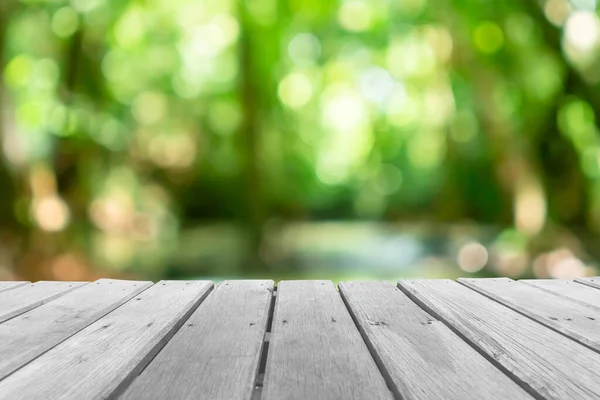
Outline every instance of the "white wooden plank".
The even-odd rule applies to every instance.
[[[283,281],[278,286],[272,329],[266,367],[264,387],[262,395],[263,400],[298,399],[392,399],[391,394],[371,355],[335,287],[330,281]]]
[[[86,282],[61,282],[41,281],[31,284],[25,285],[6,291],[0,292],[0,323],[42,305],[71,291],[88,283]]]
[[[113,310],[140,292],[151,286],[152,282],[140,282],[102,279],[91,284],[83,286],[67,294],[52,301],[0,324],[0,380]]]
[[[519,280],[519,282],[535,286],[542,289],[571,299],[575,301],[594,306],[600,309],[600,291],[592,287],[568,280],[550,279],[532,279],[530,280]]]
[[[600,277],[591,277],[587,278],[581,278],[575,279],[575,282],[593,287],[599,289],[600,289]]]
[[[598,309],[586,304],[573,301],[565,297],[555,295],[535,287],[517,282],[507,278],[492,278],[488,279],[458,279],[459,282],[506,306],[531,318],[548,327],[600,352],[600,313]]]
[[[425,312],[390,282],[349,282],[340,284],[340,291],[373,354],[380,367],[385,373],[389,386],[398,398],[425,400],[445,399],[449,400],[512,399],[533,399],[530,395],[449,329],[448,327]]]
[[[30,283],[31,282],[25,281],[2,281],[4,282],[0,282],[0,292],[1,292],[19,287]]]
[[[212,283],[205,281],[171,281],[158,283],[135,297],[111,313],[90,325],[78,333],[20,369],[0,382],[0,399],[19,399],[23,400],[36,399],[101,399],[109,397],[130,383],[173,335],[206,296],[212,287]]]
[[[398,285],[402,290],[427,311],[443,321],[506,373],[528,390],[539,397],[549,399],[600,399],[600,356],[592,350],[458,283],[447,280],[401,280]]]
[[[194,313],[121,397],[123,399],[196,399],[200,397],[204,399],[251,399],[260,358],[263,341],[267,326],[269,311],[274,285],[273,281],[223,281]]]

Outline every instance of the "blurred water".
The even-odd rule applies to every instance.
[[[254,277],[274,279],[396,279],[409,276],[437,278],[452,278],[466,274],[458,266],[456,260],[457,254],[463,244],[472,242],[488,244],[498,231],[480,226],[406,225],[352,222],[326,222],[322,223],[299,223],[282,226],[270,226],[267,230],[265,247],[261,250],[261,256],[268,269],[266,273]],[[182,236],[182,245],[175,262],[171,265],[168,275],[176,277],[211,279],[217,281],[231,277],[246,277],[244,253],[244,243],[242,230],[227,224],[192,228]]]

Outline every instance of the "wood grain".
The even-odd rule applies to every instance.
[[[599,289],[600,289],[600,277],[591,277],[587,278],[581,278],[575,279],[575,282],[593,287]]]
[[[600,399],[600,358],[597,353],[534,321],[460,284],[447,280],[404,280],[399,282],[399,287],[423,308],[444,322],[507,374],[529,391],[539,397],[549,399]]]
[[[0,323],[37,307],[63,295],[77,288],[87,284],[86,282],[59,282],[42,281],[31,284],[25,285],[6,291],[0,292]]]
[[[507,278],[493,278],[489,279],[458,279],[459,282],[508,307],[527,316],[552,329],[600,352],[600,312],[594,307],[574,301],[564,297],[553,294],[535,287],[517,282]]]
[[[393,398],[369,351],[334,285],[329,281],[283,281],[278,286],[272,329],[266,367],[264,388],[262,396],[263,400],[300,399],[388,399]]]
[[[212,287],[212,283],[205,281],[163,281],[151,287],[123,305],[17,371],[0,382],[0,399],[100,399],[107,398],[127,385],[150,361],[206,296]]]
[[[16,288],[23,285],[30,284],[30,282],[26,281],[2,281],[4,282],[0,282],[0,292],[1,292]]]
[[[340,284],[340,291],[361,331],[365,340],[369,345],[381,370],[386,371],[388,385],[397,396],[406,399],[432,400],[445,399],[451,400],[510,399],[533,399],[530,395],[455,334],[445,325],[425,312],[390,282],[349,282]]]
[[[269,310],[274,286],[273,281],[225,281],[220,284],[202,304],[134,382],[121,398],[126,399],[218,399],[251,399],[260,358],[263,341],[267,326]]]
[[[93,283],[82,287],[39,307],[18,316],[0,325],[0,380],[16,370],[47,351],[116,308],[143,290],[151,286],[152,282],[139,282],[102,279]]]
[[[534,286],[555,294],[566,297],[572,300],[585,304],[594,306],[600,309],[600,291],[592,287],[568,280],[548,279],[533,279],[529,280],[519,280],[519,282]]]

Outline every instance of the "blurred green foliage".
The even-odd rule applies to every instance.
[[[590,273],[600,249],[594,238],[600,227],[600,23],[595,0],[447,0],[348,0],[332,2],[313,0],[3,0],[0,6],[1,101],[0,226],[0,269],[31,279],[87,279],[101,275],[163,277],[174,260],[197,246],[224,253],[237,248],[237,267],[209,272],[196,263],[185,274],[259,274],[269,271],[273,240],[285,241],[281,226],[308,221],[369,221],[389,224],[408,223],[432,227],[464,224],[497,227],[486,251],[474,243],[460,244],[459,263],[465,272],[474,272],[488,263],[500,266],[481,273],[515,276],[530,274],[559,277]],[[195,226],[213,226],[208,234],[186,241]],[[224,229],[239,232],[225,237],[237,244],[227,247],[219,234]],[[293,274],[293,266],[277,270],[280,275]],[[332,239],[321,230],[322,240]]]

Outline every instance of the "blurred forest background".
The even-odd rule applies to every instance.
[[[90,280],[100,277],[151,279],[250,277],[355,279],[393,279],[406,276],[453,277],[458,275],[568,278],[596,274],[600,250],[600,22],[596,0],[127,0],[1,0],[0,5],[0,279]]]

